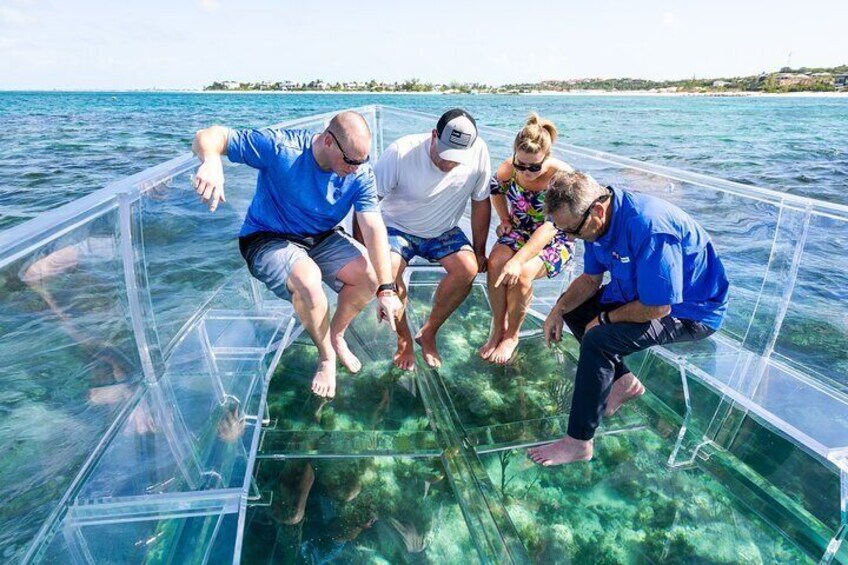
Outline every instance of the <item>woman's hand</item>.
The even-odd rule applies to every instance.
[[[496,233],[499,238],[511,232],[513,228],[512,222],[508,220],[504,221],[501,221],[499,225],[496,228]]]
[[[502,283],[509,287],[515,285],[519,280],[522,270],[522,264],[513,257],[505,263],[500,275],[495,283],[495,287],[499,287],[501,283]]]

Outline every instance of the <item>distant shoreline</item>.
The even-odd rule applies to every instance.
[[[201,90],[199,91],[173,91],[178,92],[209,94],[264,94],[295,95],[299,94],[320,95],[405,95],[428,96],[579,96],[617,96],[640,97],[766,97],[835,98],[848,97],[848,91],[840,92],[783,92],[777,93],[755,92],[662,92],[638,91],[601,91],[597,90],[573,91],[541,91],[517,93],[479,93],[475,94],[463,93],[429,92],[367,91],[273,91],[251,90]]]
[[[48,93],[61,94],[183,94],[270,95],[309,95],[398,96],[402,95],[413,96],[491,96],[568,97],[700,97],[733,98],[758,98],[762,97],[775,98],[848,98],[848,91],[834,92],[740,92],[736,91],[726,92],[654,92],[637,90],[631,91],[576,90],[572,91],[541,91],[514,93],[496,93],[422,92],[374,91],[333,91],[321,90],[287,91],[253,90],[151,89],[140,89],[136,90],[0,90],[0,93],[24,94],[29,93],[44,94]]]

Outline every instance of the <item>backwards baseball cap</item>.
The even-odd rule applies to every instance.
[[[439,120],[436,128],[437,136],[437,144],[436,151],[440,158],[451,161],[467,164],[472,160],[474,153],[470,150],[477,140],[478,132],[474,118],[464,110],[455,108],[444,113]]]

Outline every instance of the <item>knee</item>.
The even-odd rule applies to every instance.
[[[363,292],[367,291],[371,296],[376,292],[378,285],[378,281],[376,273],[369,260],[365,257],[359,257],[355,261],[351,275],[355,285],[363,288]]]
[[[478,272],[477,258],[470,254],[463,254],[460,260],[455,263],[449,271],[449,273],[469,285],[472,283]]]
[[[605,336],[606,333],[603,328],[599,326],[595,326],[584,334],[581,343],[581,351],[588,349],[597,351],[603,349],[606,341]]]
[[[489,272],[495,272],[499,273],[503,268],[506,263],[512,256],[511,250],[504,250],[500,248],[496,248],[489,257],[488,262]]]
[[[322,279],[320,270],[314,263],[305,261],[298,261],[290,274],[287,285],[293,296],[299,299],[314,303],[319,300],[319,295],[323,294],[321,283]]]

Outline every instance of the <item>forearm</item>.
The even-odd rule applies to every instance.
[[[205,129],[199,130],[196,134],[192,144],[192,151],[204,162],[208,156],[220,156],[226,154],[228,135],[228,128],[221,126],[212,126]]]
[[[490,197],[491,203],[501,223],[508,222],[510,221],[510,216],[507,201],[505,196],[501,194],[495,194]]]
[[[481,201],[472,201],[471,208],[472,240],[473,247],[476,254],[485,254],[491,219],[491,203],[489,199]]]
[[[540,254],[544,247],[552,241],[557,231],[551,222],[545,222],[538,228],[534,232],[525,245],[515,254],[514,259],[520,262],[522,265],[534,257]]]
[[[646,305],[637,300],[635,300],[607,313],[608,318],[610,323],[628,322],[635,323],[642,323],[662,318],[670,314],[671,310],[671,305],[655,306]]]
[[[560,310],[561,315],[569,313],[584,303],[597,293],[602,280],[602,275],[596,276],[582,274],[570,284],[564,293],[560,296],[553,308]]]
[[[393,282],[386,226],[378,213],[357,214],[362,236],[377,277],[378,284],[385,284]]]

